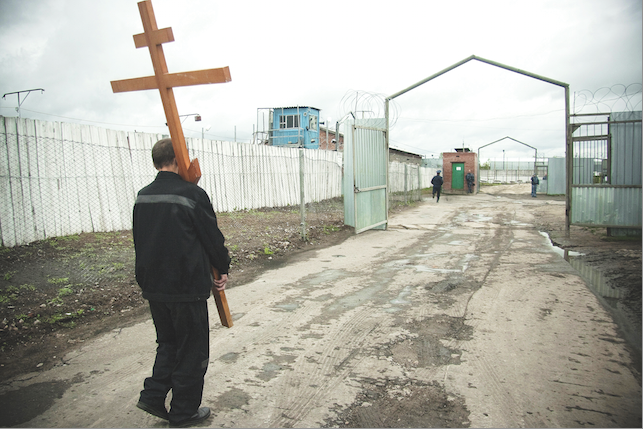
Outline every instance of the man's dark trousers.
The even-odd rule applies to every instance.
[[[148,301],[156,329],[158,346],[152,377],[146,378],[140,400],[145,403],[153,406],[164,407],[165,399],[170,389],[173,391],[169,417],[171,422],[178,422],[191,417],[196,413],[201,403],[203,391],[204,379],[209,360],[209,328],[207,300],[188,302],[166,302]]]

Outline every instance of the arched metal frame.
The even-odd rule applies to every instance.
[[[513,72],[564,88],[565,94],[565,125],[566,147],[566,168],[567,172],[566,201],[566,230],[569,234],[571,203],[571,189],[570,172],[572,167],[571,136],[569,124],[570,120],[570,107],[569,84],[522,70],[474,55],[473,55],[440,71],[392,95],[388,96],[385,100],[386,134],[386,149],[388,153],[389,141],[389,105],[390,101],[464,64],[470,61],[475,60]]]
[[[534,174],[537,174],[537,148],[536,148],[525,143],[508,136],[507,136],[500,139],[484,145],[479,147],[478,150],[478,162],[480,162],[480,149],[491,145],[499,142],[506,139],[509,139],[526,146],[534,150],[535,151],[534,160]],[[480,185],[479,178],[479,174],[476,179],[478,188]]]

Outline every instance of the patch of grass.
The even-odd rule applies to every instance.
[[[46,319],[45,322],[51,324],[61,324],[66,327],[71,327],[75,326],[74,320],[82,316],[85,310],[81,309],[74,312],[57,313]]]
[[[69,279],[68,277],[62,278],[51,277],[46,281],[51,284],[61,284],[65,283],[67,284],[69,283]]]
[[[70,295],[74,293],[73,289],[72,289],[68,287],[64,287],[58,290],[58,297],[60,298]]]
[[[337,226],[333,225],[323,225],[322,228],[323,233],[327,234],[327,235],[333,232],[336,232],[340,230],[341,229]]]
[[[5,273],[4,273],[3,277],[5,281],[10,281],[17,272],[18,271],[10,271]]]
[[[48,301],[48,304],[53,305],[61,305],[64,303],[62,299],[60,297],[56,297]]]
[[[273,252],[268,245],[265,245],[264,250],[264,254],[269,255],[270,255],[274,254],[274,250]]]
[[[50,246],[57,250],[63,249],[67,243],[73,242],[77,242],[81,237],[77,234],[75,235],[63,236],[50,238],[44,241],[49,243]]]
[[[77,234],[72,235],[57,237],[57,240],[63,242],[77,242],[80,238],[81,237]]]

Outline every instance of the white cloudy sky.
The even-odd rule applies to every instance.
[[[229,66],[233,82],[174,89],[180,114],[201,113],[202,123],[187,117],[183,125],[186,136],[200,137],[204,127],[211,126],[205,137],[214,140],[234,140],[250,142],[260,108],[302,105],[316,107],[333,122],[351,111],[364,115],[383,115],[383,99],[473,55],[569,84],[574,111],[595,112],[598,107],[580,102],[595,93],[606,102],[597,110],[627,110],[618,93],[639,93],[630,100],[641,110],[642,50],[642,0],[451,0],[328,0],[323,2],[283,1],[153,0],[158,27],[171,27],[176,41],[163,45],[170,73]],[[110,81],[153,74],[148,50],[135,49],[132,36],[143,31],[136,0],[0,0],[0,94],[43,87],[22,100],[22,117],[98,125],[109,128],[167,133],[158,90],[112,94]],[[506,136],[537,148],[543,156],[564,156],[564,89],[476,61],[472,61],[394,100],[395,123],[391,130],[391,146],[431,157],[464,146],[473,150]],[[498,158],[505,149],[507,158],[531,158],[534,151],[508,138],[481,151],[481,161]],[[16,117],[17,95],[0,99],[0,115]]]

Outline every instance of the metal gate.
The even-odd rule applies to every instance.
[[[571,124],[572,164],[567,176],[571,194],[571,205],[570,224],[582,226],[604,226],[610,230],[614,228],[623,232],[634,228],[640,234],[642,222],[642,193],[641,182],[642,168],[641,111],[600,114],[571,115],[576,122]]]
[[[353,226],[356,234],[371,229],[386,229],[388,218],[387,186],[388,182],[388,153],[386,139],[386,123],[384,117],[374,119],[355,119],[346,123],[344,154],[344,214],[345,224]]]

